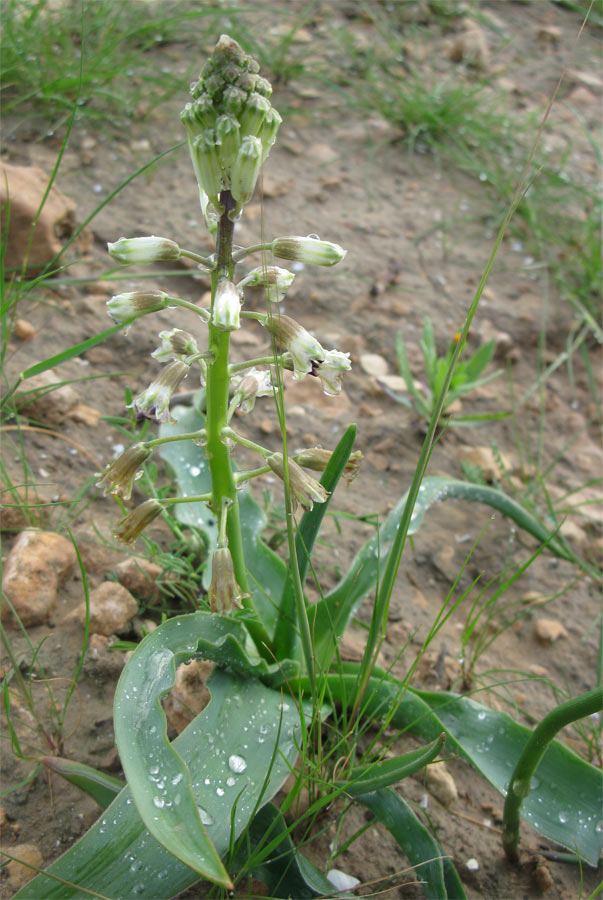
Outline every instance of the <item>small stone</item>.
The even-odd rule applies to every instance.
[[[603,79],[592,72],[573,69],[568,69],[566,72],[566,79],[585,86],[596,93],[603,93]]]
[[[538,28],[537,33],[537,38],[545,43],[553,44],[557,44],[560,40],[562,36],[562,30],[559,26],[551,25],[543,25]]]
[[[438,761],[427,766],[425,771],[427,786],[434,797],[445,806],[449,806],[458,799],[458,791],[453,777],[448,770],[444,761]]]
[[[343,660],[359,662],[362,659],[366,645],[367,635],[366,631],[361,631],[354,629],[349,629],[345,631],[339,646],[339,651],[340,655]],[[378,665],[384,665],[385,661],[383,656],[380,652],[378,655]]]
[[[165,712],[170,726],[179,733],[203,710],[209,701],[210,697],[206,684],[207,679],[213,670],[213,663],[206,660],[194,660],[186,664],[180,665],[176,671],[175,683],[164,705]]]
[[[515,349],[513,340],[510,334],[498,329],[490,320],[483,320],[480,329],[480,337],[484,343],[494,339],[495,345],[494,357],[505,358],[510,357],[511,351]]]
[[[592,110],[595,114],[598,110],[600,102],[590,89],[583,85],[576,85],[567,97],[567,102],[573,106],[584,112]]]
[[[69,413],[69,417],[72,421],[94,427],[98,426],[101,414],[98,410],[85,404],[80,403]]]
[[[545,858],[539,855],[536,855],[533,860],[534,864],[534,870],[533,875],[537,890],[541,893],[546,893],[553,887],[555,883],[552,877],[547,864]]]
[[[450,47],[449,56],[453,61],[458,63],[463,62],[477,69],[484,70],[488,68],[489,62],[489,50],[485,31],[480,27],[476,25],[458,35]]]
[[[106,581],[92,590],[89,597],[90,617],[90,631],[99,635],[110,636],[126,626],[138,611],[138,603],[129,591],[119,583]],[[85,621],[86,608],[83,602],[68,618],[68,620],[76,619],[83,625]]]
[[[478,860],[474,858],[469,858],[465,864],[467,869],[472,872],[479,870],[480,866]]]
[[[350,891],[360,884],[360,879],[357,878],[337,869],[332,869],[327,872],[326,879],[331,882],[337,891]]]
[[[526,605],[537,606],[545,604],[550,598],[544,595],[540,591],[533,590],[529,591],[522,595],[521,602]]]
[[[407,391],[406,382],[402,376],[390,374],[381,375],[377,380],[377,384],[384,387],[394,393],[404,393]]]
[[[262,186],[262,191],[265,198],[271,198],[286,195],[290,191],[293,184],[293,178],[278,176],[266,173],[263,177]]]
[[[529,667],[529,672],[537,677],[544,678],[548,676],[549,672],[547,668],[543,666],[536,664],[532,664]]]
[[[61,384],[63,379],[51,369],[24,381],[13,397],[20,412],[32,419],[53,426],[60,426],[79,402],[80,398],[74,389],[69,385]]]
[[[117,565],[115,570],[119,583],[134,595],[141,599],[148,600],[155,599],[158,593],[157,582],[163,571],[162,567],[147,560],[143,557],[131,556],[123,560]]]
[[[107,636],[97,633],[91,633],[89,639],[85,662],[85,670],[96,679],[100,677],[107,679],[113,679],[118,678],[125,664],[126,654],[119,651],[110,650],[111,641]]]
[[[483,446],[474,447],[464,446],[459,450],[459,461],[479,469],[483,478],[488,482],[492,482],[501,479],[505,473],[510,473],[513,468],[509,457],[499,451],[495,453],[491,447]]]
[[[365,373],[379,378],[388,374],[389,372],[389,366],[385,358],[377,354],[371,353],[365,353],[360,355],[359,362],[362,369]]]
[[[330,145],[321,143],[314,143],[307,148],[305,156],[315,164],[327,164],[332,162],[337,159],[339,155]]]
[[[0,484],[0,531],[15,533],[38,525],[43,526],[48,521],[48,499],[38,492],[38,488],[28,485],[22,485],[7,487]]]
[[[57,533],[29,530],[21,533],[11,551],[4,567],[2,587],[25,627],[45,623],[56,607],[58,590],[74,571],[77,558],[73,543]],[[6,603],[2,607],[2,619],[11,624],[15,624],[15,620]]]
[[[15,890],[19,889],[29,882],[37,874],[37,870],[43,868],[43,858],[40,850],[34,843],[24,843],[12,846],[9,852],[17,859],[11,859],[6,865],[6,869],[11,885]]]
[[[536,621],[536,636],[540,643],[547,645],[552,644],[560,638],[565,638],[569,636],[567,631],[563,624],[557,620],[544,618]]]
[[[35,334],[35,328],[29,321],[20,318],[15,321],[14,330],[14,335],[19,339],[23,341],[29,341]]]

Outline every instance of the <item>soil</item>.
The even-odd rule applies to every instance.
[[[385,393],[363,355],[374,354],[396,375],[395,333],[403,328],[415,377],[423,377],[418,346],[424,315],[431,316],[442,352],[461,325],[490,253],[495,235],[484,186],[420,146],[411,154],[389,123],[343,105],[338,92],[318,91],[314,80],[303,78],[274,90],[273,102],[286,118],[265,170],[263,189],[238,226],[236,240],[241,246],[283,234],[318,234],[347,248],[346,262],[333,269],[303,268],[283,306],[326,346],[350,351],[353,365],[339,398],[326,398],[314,378],[287,387],[289,439],[294,447],[333,446],[349,422],[358,423],[357,446],[366,458],[352,486],[337,488],[334,509],[382,520],[410,483],[424,434],[420,417]],[[93,487],[94,477],[112,458],[125,437],[105,418],[125,415],[125,390],[141,391],[158,370],[149,354],[157,344],[157,331],[175,324],[193,330],[193,322],[168,310],[149,317],[60,368],[59,374],[101,418],[98,424],[66,418],[58,428],[20,431],[23,449],[41,493],[55,503],[45,527],[74,533],[91,587],[107,579],[127,553],[110,538],[118,508]],[[200,252],[209,251],[186,149],[180,148],[127,186],[92,220],[93,249],[70,270],[74,283],[40,289],[18,309],[36,332],[30,340],[12,339],[7,380],[27,366],[109,327],[105,304],[111,294],[152,285],[198,302],[209,285],[183,265],[176,279],[157,266],[150,279],[126,272],[125,281],[110,282],[106,243],[125,235],[161,234]],[[529,726],[553,706],[562,691],[573,696],[596,685],[598,589],[580,570],[544,551],[502,597],[515,611],[497,613],[489,626],[496,638],[478,657],[466,678],[475,689],[499,684],[478,697]],[[446,428],[435,448],[428,473],[462,477],[463,447],[493,447],[509,461],[502,483],[526,498],[540,469],[554,501],[573,490],[594,502],[603,457],[587,372],[577,357],[571,373],[561,364],[511,418],[472,428]],[[390,664],[408,641],[395,671],[406,672],[460,572],[456,598],[479,576],[481,585],[524,562],[538,545],[487,507],[451,501],[435,505],[406,549],[395,592],[383,657]],[[428,804],[429,818],[459,871],[469,898],[568,898],[588,895],[597,887],[597,872],[543,858],[553,848],[525,824],[522,829],[522,864],[514,868],[505,861],[500,842],[501,797],[462,761],[448,762],[460,796],[450,809],[440,805],[419,778],[404,781],[403,795]],[[539,358],[550,364],[564,348],[574,315],[516,237],[504,239],[483,297],[470,343],[474,349],[488,328],[511,336],[501,376],[463,400],[463,414],[510,410],[510,381],[517,399],[536,384]],[[542,2],[483,2],[481,27],[490,47],[488,74],[512,110],[542,114],[564,68],[600,74],[598,33],[587,28],[577,41],[580,18],[562,4]],[[80,222],[138,166],[182,138],[178,114],[184,98],[164,104],[120,134],[92,133],[77,123],[61,165],[57,186],[76,202]],[[37,843],[46,866],[80,836],[100,813],[95,802],[58,778],[43,773],[4,796],[6,845]],[[42,748],[120,774],[112,733],[112,693],[124,659],[98,641],[88,650],[63,731],[63,746]],[[82,575],[77,572],[62,590],[50,624],[30,628],[28,637],[44,670],[35,687],[38,715],[48,720],[47,678],[56,696],[64,696],[82,648],[82,629],[67,616],[83,599]],[[403,872],[383,897],[422,897],[404,856],[385,828],[373,827],[336,861],[338,867],[368,883]],[[461,689],[462,630],[476,594],[473,590],[444,625],[418,667],[413,683],[427,689]],[[568,75],[548,121],[546,139],[552,148],[569,147],[573,174],[590,184],[596,180],[595,158],[579,119],[564,102],[578,82]],[[328,518],[316,566],[323,591],[332,587],[374,527],[363,521]],[[409,30],[409,50],[417,64],[449,76],[459,67],[446,53],[453,35],[429,17],[422,31]],[[3,160],[53,170],[58,137],[33,134],[26,124],[15,122],[3,149]],[[363,42],[371,42],[370,19],[353,15],[354,4],[326,4],[310,25],[312,54],[320,53],[322,33],[339,20]],[[251,439],[279,450],[279,431],[268,400],[259,400],[252,415],[236,423]],[[600,506],[592,502],[570,517],[579,554],[597,546]],[[157,47],[157,63],[180,73],[211,48],[190,43]],[[257,355],[266,344],[265,335],[254,323],[233,341],[236,359]],[[596,134],[601,121],[596,79],[587,89],[580,85],[581,113]],[[23,481],[21,451],[14,432],[5,431],[5,465],[14,484]],[[15,761],[4,743],[2,787],[14,786],[31,771],[31,765]],[[549,646],[536,639],[536,623],[541,617],[561,621],[567,634]],[[320,866],[335,834],[336,809],[331,829],[308,852]],[[148,534],[164,548],[173,540],[163,524],[152,524]],[[12,629],[11,641],[19,659],[32,659],[25,640]],[[346,819],[342,840],[366,821],[359,810]],[[142,619],[158,616],[145,602],[138,620],[122,637],[133,639]],[[594,749],[571,730],[567,742],[586,756]],[[278,487],[267,478],[255,491],[259,500],[267,488],[279,504]],[[591,347],[594,377],[601,392],[600,355]],[[21,739],[27,739],[27,712],[18,717]],[[277,2],[283,24],[290,20],[289,4]],[[370,598],[358,612],[361,622],[370,619]],[[0,884],[1,897],[13,895],[7,879]],[[4,560],[15,538],[5,533]],[[259,292],[248,307],[262,309]],[[157,480],[168,482],[159,465]]]

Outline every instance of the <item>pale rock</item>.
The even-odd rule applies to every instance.
[[[588,543],[588,536],[585,530],[579,526],[576,522],[568,518],[561,524],[560,531],[564,538],[568,540],[572,544],[580,551],[584,551]]]
[[[386,374],[377,378],[377,385],[386,389],[386,393],[390,391],[394,393],[403,393],[407,391],[405,379],[400,375]]]
[[[512,352],[515,348],[511,335],[499,329],[489,320],[483,320],[480,329],[480,336],[484,344],[493,339],[496,346],[494,356],[501,358],[517,358]]]
[[[182,664],[177,668],[175,682],[165,703],[164,708],[170,727],[179,733],[203,710],[209,701],[210,697],[206,684],[207,679],[213,670],[213,663],[206,660],[193,660],[186,664]]]
[[[56,607],[58,590],[73,572],[76,564],[76,552],[72,542],[55,533],[32,530],[28,530],[21,533],[11,551],[4,567],[2,582],[3,590],[15,609],[25,627],[45,623]],[[16,624],[7,604],[2,605],[2,619],[11,624]]]
[[[388,374],[389,372],[389,366],[387,360],[383,357],[377,354],[371,353],[364,353],[360,355],[359,360],[360,366],[366,374],[379,378]]]
[[[567,81],[568,81],[583,85],[588,88],[597,93],[603,93],[603,79],[599,76],[590,71],[586,71],[573,69],[567,69],[565,75]]]
[[[535,590],[531,590],[522,595],[521,599],[521,603],[532,606],[540,606],[548,602],[550,598]]]
[[[138,610],[137,602],[130,592],[119,583],[107,581],[92,590],[89,596],[90,618],[89,628],[92,633],[109,636],[124,628],[136,614]],[[83,602],[68,618],[75,619],[81,623],[85,623],[86,606]]]
[[[50,369],[24,381],[14,395],[15,403],[19,410],[29,418],[51,426],[60,426],[80,401],[78,394],[69,384],[61,384],[63,379]],[[57,384],[61,386],[52,388]]]
[[[339,154],[328,144],[318,143],[314,143],[308,147],[305,156],[315,164],[327,164],[332,162],[338,158]]]
[[[568,633],[565,627],[558,620],[543,618],[536,621],[536,636],[540,643],[545,644],[552,644],[560,638],[564,638],[568,637]]]
[[[432,795],[447,807],[458,799],[458,791],[453,777],[446,767],[445,761],[438,761],[427,766],[425,772],[427,785]]]
[[[539,26],[537,33],[537,38],[545,43],[556,44],[561,40],[562,34],[562,29],[558,26],[549,24]]]
[[[28,268],[40,268],[51,260],[61,251],[64,241],[72,237],[76,229],[76,204],[53,185],[49,192],[32,234],[32,226],[49,183],[49,176],[37,167],[16,166],[3,163],[0,167],[0,214],[3,218],[8,199],[10,206],[10,221],[5,261],[5,266],[20,268],[26,259]],[[87,227],[77,238],[76,243],[80,253],[88,252],[92,243],[92,232]]]
[[[7,532],[16,532],[39,525],[43,526],[48,521],[48,499],[38,492],[38,488],[30,485],[22,485],[12,486],[8,488],[0,484],[0,531]]]
[[[116,566],[115,570],[119,583],[130,592],[140,598],[146,600],[155,599],[158,593],[157,582],[163,571],[162,567],[139,556],[130,556],[123,560]]]
[[[531,664],[529,668],[530,673],[539,678],[544,678],[548,676],[549,672],[547,668],[543,666],[536,664]]]
[[[9,830],[10,826],[7,815],[5,807],[0,807],[0,835],[4,834]]]
[[[345,631],[339,645],[339,652],[342,659],[349,661],[360,661],[363,657],[367,639],[367,632],[354,629],[349,629]],[[377,659],[378,664],[382,666],[386,664],[383,655],[379,653]]]
[[[293,178],[274,175],[269,173],[263,175],[262,188],[262,192],[265,198],[271,198],[281,196],[289,193],[293,184]]]
[[[110,645],[114,642],[106,636],[98,633],[91,633],[89,639],[85,661],[85,670],[94,676],[109,679],[115,679],[119,676],[125,664],[126,654],[119,651],[111,650]]]
[[[489,62],[489,50],[485,31],[480,27],[474,24],[470,28],[458,35],[453,42],[450,48],[449,53],[450,58],[455,62],[463,62],[477,69],[484,70],[488,68]]]
[[[499,451],[495,454],[491,447],[481,446],[475,447],[465,446],[460,448],[459,455],[459,462],[468,464],[479,469],[484,479],[488,482],[501,479],[504,474],[509,474],[512,470],[512,464],[507,455]]]
[[[593,114],[597,114],[599,110],[600,102],[590,89],[583,85],[576,85],[567,97],[567,102],[578,109],[584,112],[592,111]]]
[[[69,414],[69,418],[73,421],[77,423],[86,425],[90,427],[95,427],[98,425],[101,415],[100,411],[85,404],[79,403]]]
[[[307,406],[311,408],[314,415],[318,412],[325,418],[336,418],[348,412],[351,407],[351,402],[344,389],[335,397],[324,395],[319,378],[309,376],[299,381],[292,380],[292,373],[285,371],[284,376],[287,404],[291,403],[291,406]],[[290,413],[292,408],[287,406]]]
[[[41,852],[35,843],[24,843],[12,846],[8,852],[17,859],[11,859],[6,865],[5,869],[12,887],[17,890],[22,887],[38,874],[37,870],[43,868],[44,862]]]
[[[14,328],[14,336],[25,342],[31,339],[35,334],[35,327],[27,320],[20,318],[15,321]]]
[[[360,884],[360,879],[357,878],[337,869],[332,869],[327,872],[326,878],[335,888],[338,892],[345,891],[350,891]]]

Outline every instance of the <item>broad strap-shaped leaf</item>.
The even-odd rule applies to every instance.
[[[300,900],[322,896],[333,898],[341,896],[333,892],[333,886],[326,878],[294,845],[284,818],[277,807],[270,803],[258,812],[251,823],[248,834],[242,842],[237,855],[234,866],[237,871],[244,868],[268,886],[271,897],[288,897]]]
[[[256,809],[270,800],[288,777],[297,757],[300,740],[300,718],[294,703],[250,676],[236,676],[217,670],[208,681],[211,702],[174,741],[173,746],[188,767],[195,801],[202,810],[206,830],[220,857],[229,850],[231,819],[233,814],[235,834],[240,835]],[[78,889],[78,885],[114,900],[121,898],[167,900],[196,882],[200,876],[164,848],[146,829],[137,811],[130,788],[125,788],[88,832],[43,874],[36,877],[15,896],[20,900],[83,900],[91,895]],[[168,793],[159,795],[173,804],[182,789],[182,782],[173,783],[166,781]],[[73,884],[72,888],[52,878],[52,873]],[[148,774],[146,764],[138,779]]]
[[[379,821],[389,830],[404,852],[415,869],[416,875],[428,900],[465,900],[466,894],[455,867],[445,854],[440,844],[418,819],[404,799],[391,789],[381,789],[376,791],[360,795],[355,798],[357,802],[371,810]]]
[[[407,688],[382,671],[369,680],[360,713],[380,719],[388,715],[391,727],[410,731],[428,741],[435,740],[443,730],[447,734],[447,748],[464,757],[504,796],[515,764],[532,732],[503,713],[488,708],[467,697],[451,693],[428,693]],[[591,865],[597,866],[603,847],[603,833],[601,829],[601,798],[603,794],[603,773],[558,741],[552,741],[538,766],[530,793],[523,803],[521,814],[536,830],[549,839],[565,846]],[[348,663],[344,672],[327,676],[329,697],[335,702],[354,703],[358,664]],[[306,687],[304,680],[296,686]]]
[[[261,535],[266,525],[265,514],[247,489],[243,488],[238,494],[240,516],[246,564],[250,578],[254,604],[268,632],[272,633],[278,620],[278,609],[286,574],[286,564],[261,541]],[[211,489],[209,466],[204,448],[195,444],[191,439],[161,444],[160,454],[172,470],[181,496],[193,496],[209,493]],[[204,502],[180,503],[174,509],[176,517],[184,524],[200,530],[207,545],[209,560],[217,539],[217,525],[215,516]],[[160,436],[165,437],[196,432],[205,426],[205,418],[192,407],[175,407],[172,412],[177,420],[176,424],[163,424],[160,429]],[[207,565],[203,577],[203,585],[208,588],[211,578],[211,564]]]
[[[397,783],[410,776],[434,760],[442,749],[446,737],[444,733],[429,745],[396,757],[384,759],[374,763],[356,767],[350,770],[345,781],[336,781],[334,786],[343,788],[345,793],[349,796],[354,797],[381,789]]]
[[[59,757],[45,757],[40,761],[53,772],[60,775],[68,781],[87,793],[102,807],[106,808],[115,798],[125,786],[123,781],[87,765]]]
[[[384,568],[402,516],[408,495],[407,491],[400,499],[379,530],[378,534],[367,542],[357,555],[345,576],[333,590],[309,610],[315,642],[315,651],[319,664],[324,666],[330,662],[335,652],[335,648],[352,616],[367,593],[374,589],[380,572]],[[548,542],[548,549],[562,558],[571,559],[564,545],[552,532],[517,503],[501,491],[493,488],[444,477],[435,476],[424,478],[412,516],[408,533],[413,535],[420,528],[425,513],[434,502],[452,499],[463,499],[488,505],[512,519],[516,524],[542,543]]]
[[[350,425],[344,433],[333,453],[319,482],[330,494],[324,503],[316,503],[312,509],[305,512],[300,521],[296,536],[295,544],[301,582],[304,583],[312,550],[323,520],[336,487],[343,473],[353,447],[356,435],[356,425]],[[277,658],[302,658],[296,622],[294,588],[291,577],[287,575],[279,605],[279,613],[273,642]]]

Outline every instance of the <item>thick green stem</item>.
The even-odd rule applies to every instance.
[[[549,745],[559,731],[564,727],[579,719],[600,712],[603,708],[603,687],[599,687],[560,705],[546,716],[535,729],[521,753],[511,777],[503,811],[503,829],[502,842],[507,857],[514,862],[519,861],[518,845],[521,807],[524,799],[529,794],[532,777]]]
[[[209,348],[213,353],[213,361],[207,366],[207,388],[206,449],[212,481],[212,504],[215,514],[219,515],[225,501],[231,501],[228,510],[226,532],[237,583],[243,592],[249,594],[249,589],[242,540],[237,491],[228,447],[223,441],[223,430],[227,425],[230,380],[229,365],[229,333],[219,330],[209,321]],[[217,236],[217,264],[212,273],[212,310],[218,281],[222,276],[232,280],[234,269],[232,254],[234,224],[228,214],[236,205],[229,191],[223,191],[220,198],[224,211],[219,224]],[[266,655],[269,644],[269,637],[258,616],[250,596],[242,600],[245,607],[254,614],[248,621],[248,628],[260,654]]]

